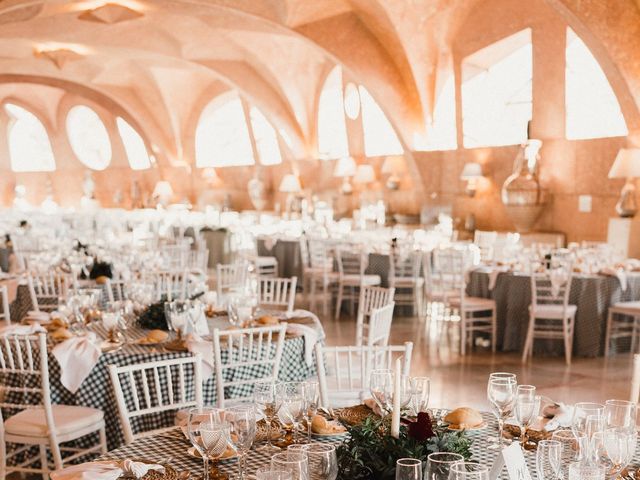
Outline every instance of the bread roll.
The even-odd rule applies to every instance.
[[[272,315],[266,315],[262,316],[257,319],[257,323],[261,325],[276,325],[279,323],[279,319],[276,317]]]
[[[346,432],[345,427],[337,422],[333,422],[328,420],[320,415],[314,415],[312,419],[312,423],[311,427],[313,432],[319,434],[337,434]]]
[[[51,333],[52,338],[57,341],[62,341],[73,337],[73,335],[70,331],[65,328],[59,328]]]
[[[444,417],[444,421],[448,423],[450,428],[455,429],[465,429],[478,427],[483,424],[484,420],[480,413],[476,410],[472,408],[462,407],[454,410]]]
[[[109,277],[102,275],[97,277],[96,276],[95,283],[98,285],[104,285],[109,281]]]
[[[154,342],[164,342],[162,341],[168,340],[167,339],[169,335],[168,333],[162,330],[155,329],[148,332],[148,333],[146,338],[151,341]]]

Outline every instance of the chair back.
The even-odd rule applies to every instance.
[[[537,306],[554,305],[562,306],[565,314],[568,306],[572,280],[572,264],[568,262],[550,268],[541,272],[538,263],[531,265],[531,286],[532,308],[535,312]]]
[[[387,288],[372,286],[363,286],[360,290],[358,305],[356,331],[356,345],[362,345],[365,331],[368,329],[370,316],[373,310],[383,307],[393,302],[395,292],[395,288]]]
[[[127,298],[126,293],[126,288],[125,286],[127,282],[124,280],[119,280],[109,279],[105,285],[108,300],[111,304],[116,301],[122,301]]]
[[[315,345],[317,375],[320,389],[321,404],[326,408],[348,406],[362,402],[365,398],[369,397],[371,372],[376,369],[393,369],[396,358],[403,357],[403,375],[409,375],[410,371],[413,343],[408,342],[403,345],[371,346],[339,346],[329,347],[319,343]]]
[[[363,280],[368,264],[368,255],[361,248],[345,245],[337,246],[337,256],[338,272],[340,277],[347,275],[359,275]],[[362,279],[360,283],[364,283]]]
[[[465,285],[465,271],[468,263],[466,251],[456,248],[447,248],[445,249],[436,249],[433,253],[433,270],[432,275],[442,291],[458,291],[463,292]]]
[[[172,418],[171,426],[151,431],[133,433],[132,420],[149,415],[203,406],[201,356],[197,354],[193,356],[122,366],[108,365],[109,374],[116,399],[122,430],[127,444],[131,443],[134,439],[169,429],[174,427]]]
[[[316,271],[319,272],[332,273],[334,266],[334,252],[332,247],[327,240],[319,238],[310,238],[308,244],[309,266]]]
[[[28,286],[33,309],[37,311],[52,311],[57,308],[60,297],[65,297],[70,287],[74,287],[74,282],[71,275],[62,274],[50,271],[39,271],[29,270],[27,273]]]
[[[190,250],[188,252],[188,256],[186,266],[188,270],[200,273],[206,275],[208,271],[209,250],[205,248],[206,249]]]
[[[480,250],[480,256],[481,260],[485,261],[489,261],[493,259],[494,252],[495,246],[497,242],[498,237],[498,233],[495,231],[486,231],[476,230],[474,234],[474,243]]]
[[[176,271],[158,271],[153,274],[154,278],[155,292],[156,299],[160,300],[164,294],[167,301],[178,300],[185,300],[187,297],[187,290],[188,274],[183,270]]]
[[[229,393],[229,389],[237,388],[241,391],[252,390],[251,386],[257,381],[277,381],[282,356],[287,326],[286,322],[279,325],[274,326],[227,330],[215,329],[213,333],[213,342],[215,365],[218,407],[224,408],[226,400],[231,399],[237,400],[250,398],[252,391],[247,395],[237,395],[233,393]],[[252,374],[233,377],[229,372],[250,370]]]
[[[372,310],[369,322],[368,336],[366,344],[369,346],[386,346],[389,339],[395,303],[393,301],[385,306]]]
[[[297,281],[297,277],[289,278],[258,277],[258,306],[265,308],[283,308],[290,313],[294,309]]]
[[[160,255],[163,261],[163,267],[168,270],[179,270],[184,269],[187,267],[190,251],[189,243],[182,242],[172,245],[163,245],[160,249]]]
[[[10,314],[10,310],[8,294],[8,290],[7,286],[0,286],[0,306],[2,307],[2,311],[0,313],[0,319],[4,320],[6,326],[11,323]]]
[[[246,263],[236,263],[232,264],[216,264],[216,285],[218,297],[221,298],[232,289],[243,288],[246,282],[248,269]]]
[[[407,278],[416,279],[419,277],[422,260],[422,255],[418,252],[397,248],[392,248],[390,256],[390,264],[389,281],[392,286],[395,278]]]

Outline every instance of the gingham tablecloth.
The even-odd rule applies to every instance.
[[[591,357],[602,355],[603,351],[608,307],[616,302],[623,301],[640,300],[640,274],[629,274],[627,279],[628,287],[624,292],[617,277],[594,275],[575,275],[572,280],[569,303],[577,305],[577,309],[574,338],[573,355]],[[468,295],[495,299],[497,306],[497,347],[503,351],[522,351],[524,345],[529,318],[528,308],[531,302],[531,283],[529,275],[499,272],[494,289],[489,290],[489,273],[475,271],[470,273],[467,291]],[[535,353],[549,353],[558,354],[563,352],[562,341],[536,340],[534,347]]]

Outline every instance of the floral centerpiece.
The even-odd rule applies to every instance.
[[[339,472],[338,479],[361,480],[379,480],[394,479],[397,458],[414,458],[426,461],[428,455],[435,452],[449,452],[461,454],[466,460],[471,457],[471,441],[463,431],[451,431],[442,426],[434,425],[429,414],[420,412],[415,421],[404,421],[400,428],[399,438],[394,438],[390,433],[390,416],[382,418],[371,415],[360,424],[348,428],[350,436],[337,450]]]

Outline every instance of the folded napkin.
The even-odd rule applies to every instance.
[[[195,333],[189,333],[185,339],[185,345],[190,352],[194,354],[199,353],[202,359],[202,366],[203,380],[207,380],[213,376],[214,372],[214,359],[213,344],[211,340],[206,340]]]
[[[309,319],[313,325],[308,325],[300,323],[295,323],[295,321],[288,322],[287,331],[294,334],[303,336],[305,344],[305,363],[309,366],[313,366],[313,353],[317,342],[324,340],[325,334],[319,319],[315,314],[306,310],[299,309],[284,313],[287,320],[292,320],[296,318],[300,318]]]
[[[25,317],[24,320],[34,321],[39,322],[47,322],[51,320],[51,316],[49,313],[41,311],[29,311]]]
[[[554,417],[545,425],[544,429],[548,431],[554,430],[558,428],[566,428],[571,427],[574,407],[559,403],[558,406],[558,410]]]
[[[277,243],[277,238],[269,237],[263,237],[262,239],[265,248],[270,251],[274,248],[276,241]]]
[[[558,295],[563,285],[567,282],[568,278],[567,272],[561,268],[558,268],[550,270],[549,275],[550,280],[551,284],[551,290],[554,297]]]
[[[155,470],[164,473],[165,470],[163,466],[158,464],[149,464],[127,460],[121,461],[98,461],[85,463],[68,467],[56,472],[51,473],[52,480],[116,480],[122,476],[132,476],[139,480],[151,470]]]
[[[490,291],[494,289],[497,282],[497,279],[500,273],[508,272],[511,268],[508,266],[501,266],[499,267],[491,268],[488,273],[489,275],[489,283],[488,287]]]
[[[45,332],[44,328],[37,323],[25,325],[17,324],[13,324],[0,328],[0,335],[31,335],[42,332]]]
[[[373,398],[365,398],[363,402],[366,406],[370,408],[374,413],[375,414],[381,417],[385,416],[384,415],[384,414],[377,403]]]
[[[61,375],[60,376],[61,382],[71,393],[75,393],[83,382],[88,376],[93,368],[98,362],[101,355],[101,350],[95,333],[89,332],[87,335],[74,337],[64,341],[53,348],[52,353],[58,362],[60,366]]]
[[[605,267],[601,269],[599,273],[606,276],[614,276],[619,280],[622,291],[626,291],[628,286],[627,275],[624,269],[620,268]]]

